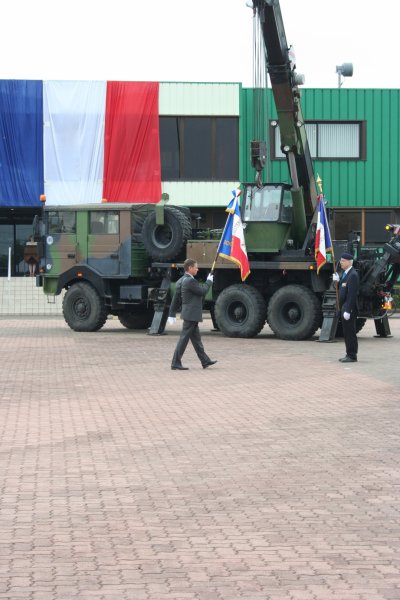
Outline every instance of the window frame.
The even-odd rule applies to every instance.
[[[367,124],[366,120],[306,120],[305,124],[316,125],[316,142],[317,156],[311,156],[312,160],[325,161],[338,161],[342,162],[367,161],[367,155],[366,139],[367,135]],[[358,157],[318,156],[319,144],[318,125],[359,125],[359,153]],[[277,128],[279,127],[279,121],[277,125],[273,126],[272,123],[277,123],[277,121],[272,119],[269,123],[269,133],[271,160],[276,161],[286,161],[286,156],[276,156],[277,146],[275,137]]]
[[[46,212],[47,225],[46,229],[48,234],[53,235],[77,235],[77,211],[73,210],[59,210],[55,209],[51,209]],[[74,226],[72,230],[54,230],[54,226],[50,222],[50,218],[52,214],[56,214],[58,217],[58,226],[62,221],[63,217],[60,217],[60,215],[68,214],[73,216],[73,224]]]
[[[210,182],[238,180],[240,171],[240,133],[239,116],[235,115],[160,115],[160,130],[161,128],[161,119],[175,119],[178,139],[178,172],[177,177],[165,176],[163,172],[162,154],[163,154],[162,140],[160,135],[160,145],[161,167],[162,181],[175,181],[188,182],[199,181]],[[207,120],[210,124],[210,160],[211,164],[210,177],[192,177],[188,178],[185,172],[187,169],[188,159],[185,153],[185,122],[190,119],[202,119]],[[236,172],[231,177],[222,179],[219,174],[218,155],[217,151],[219,143],[218,133],[219,129],[218,124],[218,120],[233,120],[235,124],[235,129],[234,134],[237,138],[237,144],[233,144],[235,154],[233,168]]]
[[[119,235],[120,231],[120,211],[118,210],[107,211],[101,210],[93,210],[89,212],[89,235]],[[93,232],[93,224],[100,222],[98,216],[104,216],[104,226],[102,232]],[[109,225],[116,222],[118,225],[118,231],[109,231]],[[109,218],[112,216],[117,216],[117,219],[114,221]],[[96,215],[97,219],[92,218]]]

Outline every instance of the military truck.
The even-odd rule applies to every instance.
[[[211,267],[222,231],[192,228],[193,219],[190,210],[174,206],[124,203],[56,206],[45,207],[42,216],[34,221],[34,231],[40,257],[40,272],[36,282],[48,296],[58,295],[64,289],[63,312],[66,322],[74,331],[98,331],[104,324],[109,315],[116,315],[127,329],[148,329],[151,334],[163,333],[168,314],[169,302],[176,281],[182,274],[183,259],[187,256],[195,258],[200,266],[199,277],[205,279]],[[293,340],[310,338],[322,325],[322,338],[330,339],[337,333],[332,328],[332,323],[341,330],[336,316],[335,295],[330,283],[331,266],[322,270],[322,275],[317,275],[313,251],[313,238],[310,233],[307,252],[292,249],[270,252],[272,242],[263,242],[262,235],[249,236],[250,225],[245,231],[249,250],[251,273],[245,283],[240,282],[240,270],[227,260],[218,260],[213,286],[205,300],[205,309],[210,311],[215,328],[232,337],[254,337],[264,327],[266,320],[279,338]],[[359,253],[356,263],[361,278],[359,330],[368,316],[375,318],[377,334],[387,336],[390,332],[386,316],[387,302],[399,275],[400,265],[400,237],[398,228],[380,254],[377,249],[346,248]],[[253,219],[253,211],[269,209],[274,199],[275,220],[269,223],[288,228],[292,208],[289,186],[262,186],[260,199],[250,184],[243,208],[244,222],[266,228],[268,221],[246,221],[247,214]],[[259,251],[262,242],[264,251]]]
[[[141,329],[150,327],[154,314],[154,300],[165,296],[170,287],[170,278],[166,278],[169,269],[153,266],[151,258],[165,260],[182,257],[186,242],[192,233],[190,213],[187,209],[176,207],[165,208],[163,202],[156,206],[149,204],[99,204],[58,206],[44,207],[41,217],[34,219],[34,234],[39,246],[40,264],[40,273],[37,277],[37,283],[48,296],[57,295],[66,290],[63,300],[63,313],[68,326],[77,331],[97,331],[103,326],[108,315],[117,315],[122,324],[129,329]]]
[[[258,334],[267,322],[278,338],[292,340],[307,340],[320,328],[323,342],[332,339],[340,329],[332,280],[333,264],[329,260],[317,275],[314,255],[318,197],[312,163],[301,106],[301,76],[297,74],[294,50],[288,47],[278,0],[253,0],[253,12],[261,32],[281,133],[281,149],[287,161],[291,183],[262,183],[262,174],[266,161],[266,143],[259,140],[251,141],[251,156],[256,175],[255,183],[243,183],[242,217],[251,272],[245,282],[241,282],[239,269],[223,259],[217,262],[212,290],[206,298],[205,308],[210,310],[214,326],[229,337],[252,337]],[[65,289],[63,308],[66,321],[74,330],[95,331],[102,327],[108,314],[116,314],[127,328],[150,327],[150,333],[161,333],[164,329],[170,296],[175,282],[181,274],[184,256],[195,258],[200,266],[199,277],[205,277],[214,261],[220,233],[194,229],[190,210],[161,203],[157,205],[120,205],[112,204],[45,208],[44,217],[36,223],[36,238],[42,245],[42,275],[38,278],[46,294],[58,294]],[[368,318],[374,318],[378,335],[388,335],[389,329],[385,306],[400,273],[400,238],[397,231],[379,254],[375,249],[361,249],[358,245],[333,242],[336,256],[343,250],[356,251],[360,282],[358,330]]]

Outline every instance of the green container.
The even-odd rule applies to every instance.
[[[131,252],[131,273],[132,277],[142,278],[147,275],[150,264],[150,259],[142,243],[137,241],[132,241]]]

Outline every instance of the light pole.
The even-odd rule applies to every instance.
[[[338,88],[340,89],[343,83],[342,78],[343,77],[349,77],[353,76],[353,64],[351,63],[343,63],[342,65],[336,66],[336,71],[338,74]]]

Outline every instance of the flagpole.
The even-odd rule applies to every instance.
[[[220,246],[221,244],[221,240],[224,239],[224,235],[228,224],[229,218],[231,215],[231,213],[229,213],[227,218],[225,224],[216,252],[214,260],[212,264],[211,270],[210,273],[212,274],[214,271],[217,260],[219,253]]]
[[[221,244],[221,240],[225,239],[224,238],[224,236],[229,220],[229,218],[232,217],[232,213],[233,212],[229,211],[228,214],[225,224],[216,252],[214,260],[212,264],[211,271],[210,270],[211,275],[214,272],[220,249]],[[239,189],[239,193],[238,196],[242,195],[240,190]]]
[[[318,173],[317,175],[316,182],[319,189],[319,193],[321,197],[319,202],[323,202],[323,195],[322,181]],[[335,281],[336,301],[336,307],[339,311],[339,283]],[[333,265],[333,270],[335,274],[337,271],[334,254],[333,241],[332,244],[332,248],[331,252]],[[323,203],[324,217],[325,215],[325,221],[329,228],[329,223],[327,217],[325,208],[325,204]]]

